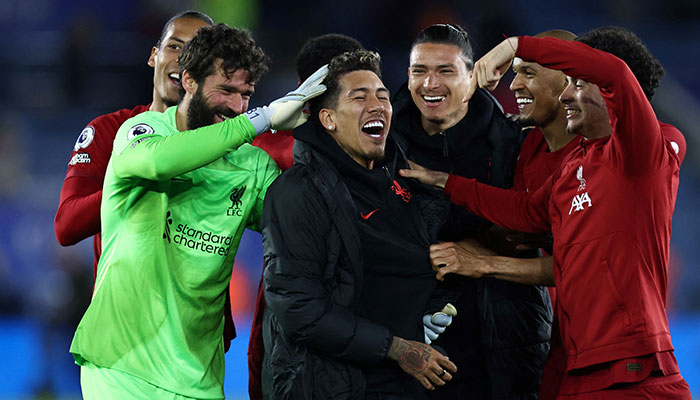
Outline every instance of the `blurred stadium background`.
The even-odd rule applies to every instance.
[[[210,14],[216,21],[250,29],[272,59],[271,71],[260,81],[251,105],[264,105],[296,85],[295,53],[307,37],[332,31],[349,34],[383,55],[384,82],[392,90],[405,80],[409,45],[420,28],[436,22],[458,22],[472,34],[478,57],[507,35],[530,34],[557,27],[579,33],[601,25],[622,25],[638,33],[668,71],[653,104],[661,119],[677,126],[685,133],[689,148],[682,172],[674,220],[670,274],[669,314],[677,358],[693,392],[700,397],[700,245],[700,216],[696,199],[700,199],[700,76],[697,69],[700,64],[700,3],[694,0],[632,0],[576,2],[507,0],[426,2],[409,0],[359,0],[316,4],[267,0],[121,0],[1,0],[0,5],[0,70],[3,80],[0,93],[0,399],[71,399],[80,397],[78,369],[67,351],[73,331],[89,299],[92,285],[90,240],[69,248],[60,248],[53,233],[53,219],[71,148],[86,123],[100,114],[151,102],[152,71],[145,63],[165,21],[173,14],[184,9],[196,9]],[[225,388],[228,398],[247,398],[246,353],[251,312],[261,266],[260,234],[248,233],[242,242],[234,272],[233,306],[239,335],[227,355],[227,379]],[[506,83],[497,93],[507,110],[516,110]]]

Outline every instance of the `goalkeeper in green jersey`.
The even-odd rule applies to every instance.
[[[181,83],[185,93],[179,105],[167,109],[164,113],[146,112],[126,121],[117,133],[105,178],[101,210],[103,245],[92,302],[77,328],[70,350],[81,367],[81,385],[85,399],[223,398],[224,364],[223,332],[225,292],[236,252],[244,227],[257,230],[266,189],[279,174],[276,164],[264,151],[247,144],[258,134],[271,129],[292,129],[304,122],[303,103],[326,90],[321,83],[328,69],[324,66],[294,91],[267,106],[246,111],[256,82],[268,67],[266,57],[247,31],[220,25],[202,28],[184,48],[179,58]]]

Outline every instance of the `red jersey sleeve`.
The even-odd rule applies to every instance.
[[[569,76],[597,85],[605,101],[613,131],[612,141],[616,144],[610,147],[612,161],[620,165],[626,174],[635,176],[653,171],[661,165],[669,154],[666,150],[659,123],[653,110],[635,76],[624,62],[612,54],[594,49],[582,43],[551,38],[534,38],[525,36],[519,38],[517,55],[527,61],[534,61],[548,68],[560,70]]]
[[[131,109],[125,109],[98,117],[89,123],[80,133],[75,143],[66,174],[54,223],[55,233],[60,244],[64,246],[73,245],[84,239],[100,232],[100,206],[102,194],[102,186],[106,169],[112,150],[113,141],[117,131],[123,122],[140,113],[148,110],[148,104]]]
[[[284,171],[290,168],[293,164],[293,149],[294,139],[292,135],[293,131],[289,130],[290,131],[279,131],[273,134],[270,130],[259,135],[252,141],[252,145],[261,148],[271,156],[281,170]]]
[[[454,204],[465,207],[477,214],[505,228],[526,232],[539,232],[551,230],[548,213],[548,207],[552,184],[552,176],[548,179],[546,183],[534,193],[497,188],[480,183],[473,179],[450,175],[446,184],[444,190]]]

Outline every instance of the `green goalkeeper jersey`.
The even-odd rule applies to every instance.
[[[169,391],[196,398],[223,398],[224,362],[223,336],[225,293],[231,274],[234,259],[244,228],[258,229],[266,189],[280,173],[274,161],[262,150],[247,144],[256,133],[252,125],[244,115],[192,131],[178,132],[176,124],[176,106],[162,113],[146,112],[126,121],[116,135],[111,159],[106,172],[101,209],[103,251],[99,264],[93,298],[76,331],[70,350],[79,365],[86,360],[97,366],[122,370]]]

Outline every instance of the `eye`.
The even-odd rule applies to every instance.
[[[168,43],[167,48],[176,51],[180,51],[181,49],[180,45],[176,44],[169,44]]]
[[[414,75],[426,73],[424,69],[416,68],[411,70],[411,74],[416,74]]]

